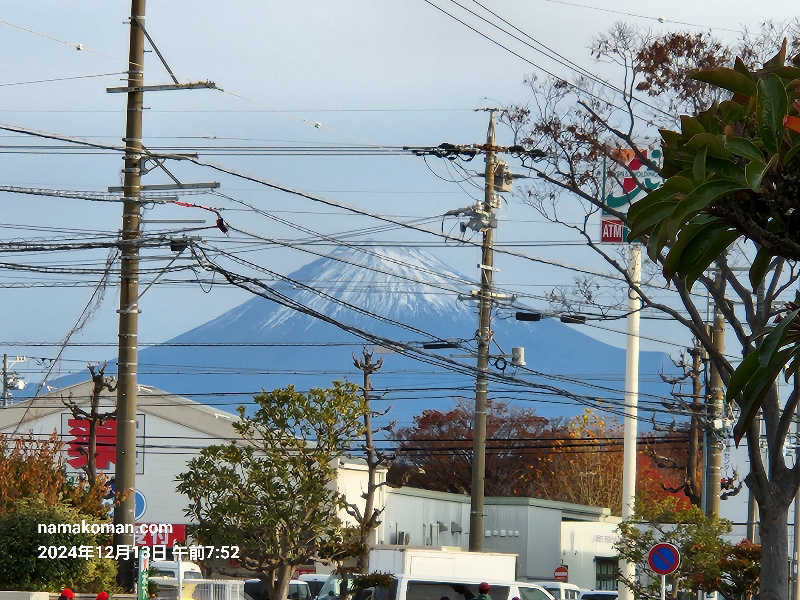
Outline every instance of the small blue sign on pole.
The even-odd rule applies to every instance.
[[[147,508],[147,504],[145,496],[139,490],[135,490],[135,498],[134,519],[139,520],[144,514]]]
[[[680,566],[680,553],[678,549],[675,545],[668,543],[660,543],[654,545],[650,550],[648,554],[648,565],[654,572],[660,575],[666,575],[675,571]]]

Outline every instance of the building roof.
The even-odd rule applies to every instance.
[[[562,520],[569,521],[605,521],[619,519],[612,515],[609,508],[527,497],[503,497],[487,496],[484,500],[485,505],[504,506],[530,506],[560,510],[562,514]],[[470,495],[436,491],[403,486],[405,487],[390,487],[388,493],[464,503],[470,503]]]
[[[190,428],[214,438],[240,438],[232,425],[239,417],[232,413],[199,403],[186,397],[172,394],[151,386],[139,385],[137,395],[140,402],[137,407],[137,412],[158,417],[176,424]],[[89,380],[61,389],[51,391],[36,398],[17,402],[4,409],[0,409],[0,432],[17,431],[26,432],[32,423],[44,417],[69,410],[63,405],[62,398],[71,399],[80,406],[88,406],[93,388],[93,382]],[[116,393],[104,389],[100,397],[100,408],[108,410],[116,405]]]

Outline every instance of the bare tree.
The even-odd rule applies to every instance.
[[[88,421],[87,444],[78,446],[78,451],[86,456],[86,460],[82,467],[86,474],[90,486],[94,486],[97,476],[97,448],[98,428],[103,426],[107,421],[116,419],[116,409],[109,412],[101,413],[99,409],[100,399],[103,390],[113,391],[117,388],[112,377],[105,377],[106,362],[100,366],[88,365],[93,385],[89,405],[88,411],[83,408],[70,396],[66,399],[62,397],[62,402],[70,411],[74,418]]]

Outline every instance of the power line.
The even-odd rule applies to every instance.
[[[660,17],[656,17],[615,9],[606,8],[578,3],[565,0],[544,0],[551,3],[574,7],[627,16],[654,21],[661,23],[669,23],[711,30],[713,29],[737,33],[744,33],[740,30],[717,26],[705,25]]]
[[[527,58],[500,42],[464,21],[455,15],[440,7],[430,0],[422,0],[426,3],[479,35],[489,41],[532,66],[548,75],[557,81],[561,81],[568,86],[608,106],[624,111],[624,108],[571,82],[564,77],[559,76],[547,69]],[[512,34],[506,31],[507,34],[518,39]],[[666,112],[672,119],[674,116]],[[493,24],[496,27],[502,29],[498,26]]]
[[[586,78],[626,97],[627,93],[622,89],[595,75],[579,65],[560,54],[548,46],[540,42],[534,37],[518,28],[495,12],[491,10],[477,0],[473,0],[473,2],[498,19],[534,42],[546,50],[540,49],[468,8],[456,0],[449,0],[453,3],[509,36],[521,42],[530,48]],[[630,94],[630,99],[644,105],[673,119],[675,115]]]
[[[25,85],[46,83],[73,80],[105,77],[109,76],[122,75],[126,72],[114,72],[110,73],[105,73],[88,75],[70,76],[28,81],[5,83],[0,83],[0,87],[4,87]]]

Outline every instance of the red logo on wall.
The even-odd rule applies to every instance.
[[[68,447],[67,455],[71,457],[66,462],[74,468],[82,468],[88,464],[88,454],[90,431],[90,420],[70,418],[67,422],[69,433],[73,437],[67,441]],[[109,469],[111,464],[115,464],[116,452],[117,423],[114,418],[97,424],[96,435],[96,467],[100,470]]]
[[[172,532],[152,532],[148,531],[142,532],[139,528],[141,524],[136,524],[137,530],[135,537],[135,544],[138,546],[150,546],[159,545],[172,546],[178,543],[182,543],[186,541],[186,525],[182,524],[172,524]],[[144,524],[146,529],[148,524]]]

